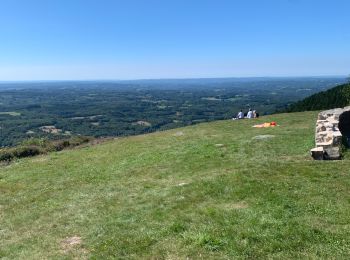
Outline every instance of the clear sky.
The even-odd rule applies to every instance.
[[[120,79],[215,77],[340,75],[350,74],[350,0],[344,0],[0,0],[0,80]]]

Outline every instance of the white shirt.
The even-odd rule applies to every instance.
[[[253,112],[251,111],[249,111],[247,115],[247,118],[252,118],[253,116]]]
[[[240,119],[244,118],[244,113],[243,112],[239,112],[238,115],[239,120]]]

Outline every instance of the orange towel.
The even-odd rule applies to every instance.
[[[270,123],[266,123],[255,125],[252,127],[259,128],[264,128],[273,127],[277,126],[276,122],[272,122]]]

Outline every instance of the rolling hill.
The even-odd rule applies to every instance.
[[[306,112],[273,115],[254,120],[233,121],[229,120],[212,122],[162,132],[119,139],[99,145],[53,153],[47,155],[19,160],[0,168],[0,258],[53,259],[116,259],[182,259],[186,258],[219,259],[246,258],[350,258],[350,191],[350,162],[347,153],[343,161],[312,161],[308,151],[314,144],[314,130],[317,112]],[[252,124],[275,120],[280,126],[273,128],[260,129],[252,128]]]
[[[323,110],[335,108],[344,107],[350,105],[350,84],[344,84],[335,87],[328,90],[317,93],[310,96],[302,100],[291,105],[288,109],[289,112],[299,112],[306,111]]]

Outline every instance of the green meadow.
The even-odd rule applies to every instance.
[[[317,112],[300,113],[272,115],[255,120],[219,121],[145,135],[123,138],[97,145],[18,160],[0,167],[0,258],[7,259],[229,259],[277,259],[315,258],[350,259],[350,160],[346,153],[343,161],[313,161],[308,152],[314,145],[314,130]],[[255,129],[252,124],[275,121],[280,125],[274,128]]]

